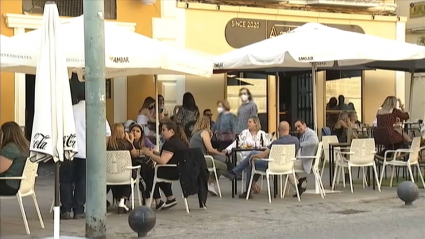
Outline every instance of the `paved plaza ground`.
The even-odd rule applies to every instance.
[[[247,201],[237,198],[231,199],[231,183],[227,180],[222,178],[221,183],[223,194],[223,198],[208,197],[207,210],[199,209],[196,196],[189,197],[189,205],[192,209],[190,216],[185,212],[182,200],[178,197],[179,204],[173,209],[157,212],[157,224],[149,236],[153,238],[267,238],[348,238],[383,238],[387,239],[396,238],[425,238],[424,216],[425,202],[425,190],[421,189],[420,198],[415,202],[413,207],[405,207],[401,201],[396,198],[396,189],[385,187],[381,193],[370,188],[363,189],[360,185],[356,185],[354,195],[349,190],[349,186],[340,193],[328,194],[324,200],[318,195],[304,194],[301,202],[289,195],[283,199],[277,198],[269,205],[265,189],[258,195],[254,195],[254,199]],[[0,238],[12,239],[25,238],[41,238],[53,236],[53,218],[49,211],[53,196],[53,176],[47,172],[37,180],[36,193],[45,222],[46,228],[41,230],[31,198],[25,198],[24,203],[31,231],[31,236],[26,235],[18,205],[16,200],[1,200],[1,221]],[[127,215],[108,214],[107,221],[108,238],[135,238],[136,234],[132,232],[127,223]],[[85,219],[61,221],[61,235],[76,236],[84,237]],[[324,181],[325,187],[329,186],[327,175],[325,171]],[[174,185],[176,195],[180,194],[179,185]]]

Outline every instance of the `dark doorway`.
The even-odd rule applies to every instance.
[[[286,121],[293,125],[294,121],[298,119],[304,120],[308,126],[312,128],[314,124],[313,111],[313,98],[312,77],[310,73],[279,73],[279,94],[278,98],[280,106],[279,111],[279,117],[280,121]]]
[[[32,131],[33,125],[33,121],[35,109],[35,103],[34,105],[35,99],[35,75],[26,74],[25,77],[25,95],[26,99],[25,104],[25,126],[24,130],[25,134],[25,136],[29,141],[31,138]]]

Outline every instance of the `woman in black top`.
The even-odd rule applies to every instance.
[[[112,151],[127,150],[129,151],[132,157],[138,157],[138,151],[134,147],[132,143],[134,139],[130,133],[130,135],[126,133],[122,124],[113,124],[111,132],[111,136],[108,141],[107,148],[108,151]],[[114,200],[119,201],[118,210],[119,215],[124,212],[128,212],[129,208],[125,205],[127,201],[131,195],[131,185],[112,185],[107,187],[107,191],[112,190]]]
[[[160,152],[160,155],[155,155],[150,149],[144,148],[140,151],[145,155],[149,157],[153,160],[158,164],[176,164],[180,161],[177,157],[177,152],[188,149],[188,146],[183,141],[180,136],[176,123],[170,120],[165,120],[162,124],[162,135],[165,140],[165,142]],[[157,183],[156,188],[155,186],[153,197],[156,202],[156,210],[171,208],[177,204],[175,197],[173,195],[170,183]],[[179,180],[178,172],[176,167],[159,167],[157,173],[158,177],[167,179],[172,180]],[[164,203],[161,199],[159,192],[159,186],[167,198],[167,201]]]

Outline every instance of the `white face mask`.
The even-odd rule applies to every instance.
[[[247,101],[248,99],[248,95],[246,94],[242,94],[240,97],[242,101]]]
[[[221,107],[217,107],[217,112],[219,113],[221,113],[225,110]]]

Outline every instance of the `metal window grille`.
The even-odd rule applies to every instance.
[[[77,17],[83,15],[83,0],[55,0],[58,7],[59,15],[69,17]],[[23,12],[31,14],[43,14],[45,3],[49,0],[23,0]],[[117,10],[116,12],[117,7],[116,0],[104,0],[104,11],[105,19],[117,19]]]

